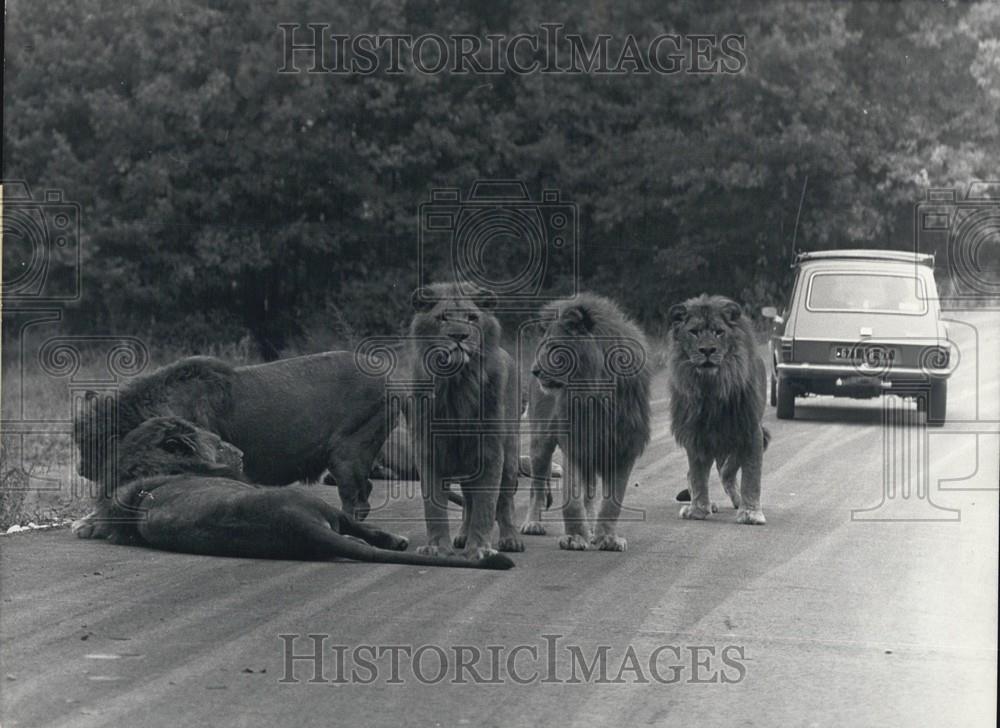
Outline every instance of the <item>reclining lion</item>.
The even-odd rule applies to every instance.
[[[385,404],[385,379],[358,370],[353,352],[328,352],[250,366],[234,367],[213,357],[188,357],[132,380],[118,392],[116,416],[111,410],[113,405],[94,396],[76,419],[75,435],[80,454],[79,474],[107,489],[114,478],[113,444],[150,417],[177,416],[215,434],[243,451],[245,472],[251,482],[267,485],[285,485],[297,481],[314,482],[327,468],[338,488],[344,510],[362,520],[369,513],[370,469],[392,426]],[[98,523],[93,530],[80,535],[104,536]]]
[[[365,525],[310,493],[296,488],[272,488],[247,483],[239,469],[240,451],[214,434],[177,417],[158,417],[147,420],[129,432],[120,443],[119,483],[113,495],[98,504],[110,539],[117,543],[139,543],[166,550],[208,555],[273,559],[324,560],[343,558],[368,562],[508,570],[514,565],[505,555],[491,554],[477,561],[402,553],[408,547],[408,539]]]

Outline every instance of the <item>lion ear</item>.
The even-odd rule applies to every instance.
[[[742,315],[742,307],[734,301],[727,301],[724,305],[722,311],[726,319],[731,323],[737,321]]]
[[[668,312],[668,319],[671,325],[677,324],[683,321],[687,315],[687,309],[686,305],[682,303],[672,305]]]
[[[493,309],[498,305],[498,297],[491,291],[484,289],[478,289],[472,299],[473,301],[479,308],[484,310]]]
[[[584,332],[588,332],[592,330],[594,326],[594,321],[589,311],[583,305],[576,305],[565,309],[562,314],[562,320],[572,329]]]
[[[174,454],[180,454],[187,455],[196,454],[197,450],[192,439],[185,435],[176,434],[166,437],[162,443],[162,449],[167,452]]]
[[[414,290],[411,296],[411,304],[415,311],[423,313],[432,309],[436,305],[437,300],[432,289],[428,286],[422,286]]]

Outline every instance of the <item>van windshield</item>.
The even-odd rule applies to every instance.
[[[879,274],[830,272],[816,274],[811,278],[807,299],[807,309],[815,311],[847,311],[893,313],[917,315],[926,313],[927,304],[922,281],[915,276]]]

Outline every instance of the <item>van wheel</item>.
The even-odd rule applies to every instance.
[[[947,401],[947,381],[942,379],[940,380],[932,380],[928,400],[928,406],[926,418],[927,425],[933,427],[939,427],[944,425],[946,417]]]
[[[780,378],[776,380],[776,406],[777,408],[776,415],[778,419],[794,419],[795,407],[794,394],[788,381]]]

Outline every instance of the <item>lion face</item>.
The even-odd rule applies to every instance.
[[[424,354],[424,364],[434,375],[446,375],[458,373],[472,364],[481,362],[489,351],[499,346],[500,324],[491,311],[498,301],[492,293],[464,283],[439,283],[414,290],[412,301],[416,313],[410,326],[410,336],[415,347]]]
[[[674,357],[678,363],[687,365],[698,377],[715,377],[730,358],[741,351],[740,325],[742,314],[740,306],[733,301],[720,296],[703,296],[672,306],[669,313],[671,339],[674,346]]]
[[[243,452],[218,436],[177,417],[158,417],[147,420],[124,437],[120,443],[119,475],[122,483],[148,475],[172,472],[187,464],[201,464],[221,466],[236,473],[243,472]]]
[[[589,386],[614,384],[619,386],[646,374],[646,346],[643,334],[612,301],[596,295],[583,293],[574,298],[549,304],[541,311],[546,322],[543,326],[531,370],[544,393],[556,393],[571,385]]]
[[[542,325],[531,371],[544,393],[551,394],[558,393],[571,383],[596,379],[603,365],[604,355],[602,345],[593,337],[594,319],[584,305],[573,305],[560,308],[545,310],[551,320]]]

